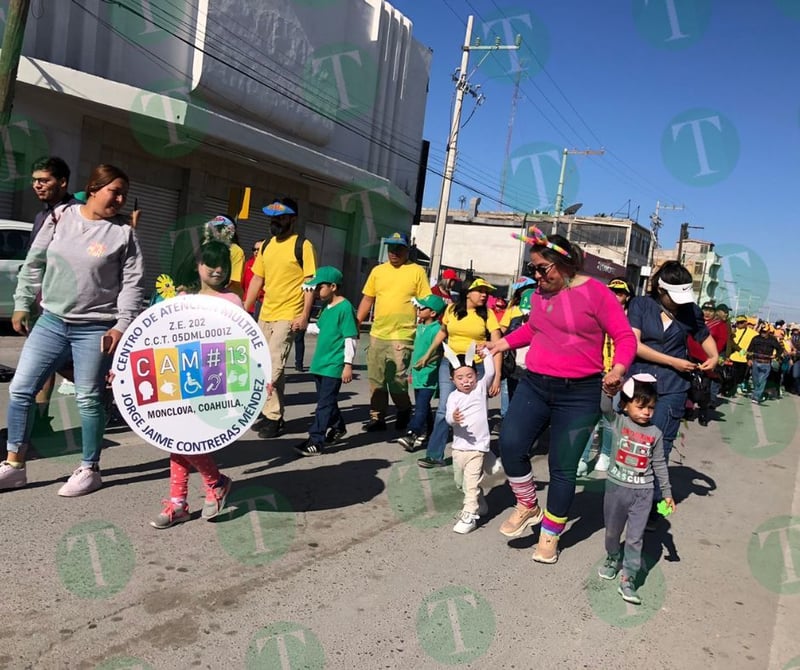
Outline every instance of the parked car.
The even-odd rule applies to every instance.
[[[9,321],[13,313],[13,295],[16,289],[18,273],[24,261],[32,228],[32,223],[0,219],[0,321]]]

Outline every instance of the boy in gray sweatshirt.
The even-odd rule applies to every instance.
[[[665,457],[661,430],[651,422],[657,399],[656,378],[648,374],[637,374],[628,379],[622,387],[620,404],[623,414],[614,413],[611,398],[604,396],[601,402],[601,409],[612,429],[612,445],[604,499],[605,543],[607,559],[597,572],[602,579],[613,580],[622,571],[618,592],[627,603],[642,604],[634,583],[641,568],[641,555],[644,531],[653,502],[654,481],[657,477],[665,502],[670,509],[674,509]],[[626,524],[624,558],[621,559],[621,536]]]

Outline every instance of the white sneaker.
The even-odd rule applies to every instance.
[[[88,494],[98,489],[102,486],[102,482],[100,472],[91,468],[85,467],[79,467],[59,490],[57,495],[65,497],[76,497]]]
[[[16,468],[10,465],[7,461],[3,461],[0,465],[0,490],[9,490],[24,487],[27,483],[26,470],[24,466],[21,468]]]
[[[475,530],[479,516],[466,511],[461,511],[458,516],[458,520],[454,526],[453,531],[460,534],[467,534]]]
[[[577,477],[581,477],[585,476],[588,472],[588,466],[587,462],[581,459],[578,464],[577,469]]]
[[[598,457],[595,466],[595,470],[600,472],[604,472],[608,471],[610,463],[610,456],[601,453]]]

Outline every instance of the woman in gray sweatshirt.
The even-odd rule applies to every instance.
[[[31,433],[30,409],[35,395],[45,380],[72,357],[76,398],[82,429],[82,463],[59,491],[59,495],[71,497],[90,493],[102,485],[99,468],[99,461],[105,422],[103,397],[112,355],[123,333],[139,311],[143,296],[142,279],[144,266],[140,246],[127,218],[119,214],[126,200],[130,180],[120,168],[101,164],[95,168],[88,181],[86,203],[66,205],[53,210],[35,239],[19,274],[12,325],[18,333],[28,335],[9,389],[7,459],[0,464],[0,490],[23,487],[27,483],[25,456]],[[40,291],[42,314],[29,331],[31,307]]]

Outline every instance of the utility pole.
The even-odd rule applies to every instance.
[[[15,93],[15,86],[19,62],[30,4],[30,0],[10,0],[8,8],[0,58],[0,127],[5,127],[9,124]]]
[[[653,235],[653,243],[651,249],[651,255],[650,266],[653,267],[654,263],[654,254],[659,245],[659,231],[663,224],[663,222],[660,216],[660,209],[675,211],[681,211],[685,209],[685,205],[662,205],[658,199],[657,201],[655,211],[655,213],[650,216],[651,224],[651,228]]]
[[[677,260],[683,265],[683,246],[684,240],[689,239],[688,229],[703,229],[703,226],[690,226],[688,222],[681,223],[680,232],[677,253]]]
[[[555,203],[555,215],[557,220],[562,215],[563,201],[563,193],[566,171],[567,155],[602,155],[605,153],[604,149],[596,150],[570,150],[564,147],[562,154],[561,168]]]
[[[471,45],[474,16],[470,15],[467,21],[465,40],[462,49],[462,56],[460,68],[454,78],[456,85],[456,94],[450,131],[446,148],[446,154],[439,207],[434,227],[430,269],[430,280],[438,279],[439,271],[441,266],[452,182],[456,164],[458,135],[460,130],[461,117],[464,95],[468,93],[474,97],[479,99],[477,88],[470,85],[468,68],[470,51],[475,50],[487,51],[519,49],[521,42],[519,36],[515,45],[501,45],[498,40],[492,46]]]

